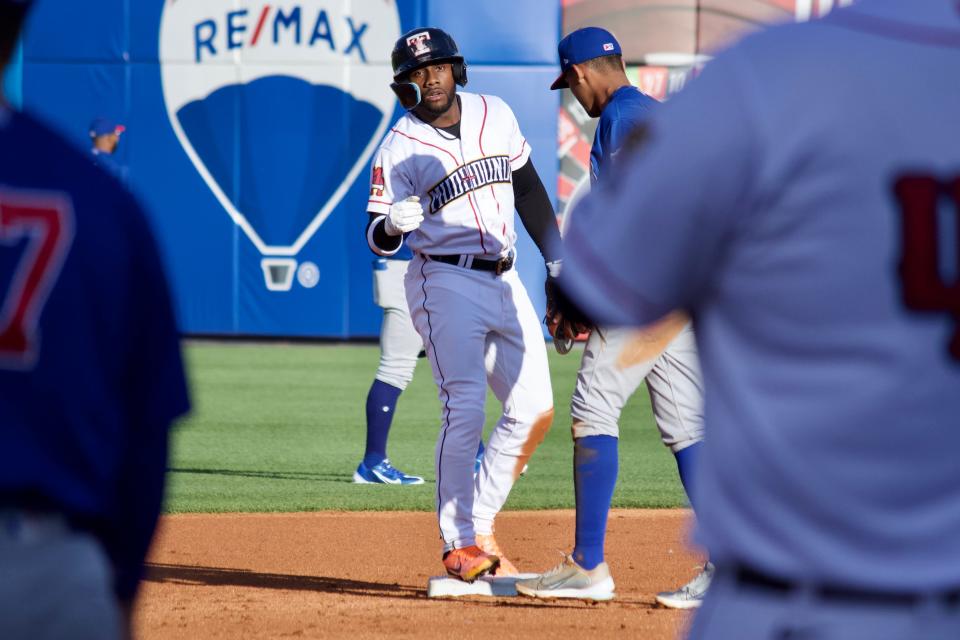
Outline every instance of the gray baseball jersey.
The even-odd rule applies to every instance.
[[[740,562],[791,580],[920,592],[960,586],[960,468],[952,453],[960,449],[960,298],[957,235],[960,200],[960,10],[953,0],[873,1],[838,10],[817,23],[785,26],[751,37],[707,66],[701,77],[653,116],[648,144],[613,171],[579,207],[568,236],[564,278],[575,299],[607,323],[647,323],[678,307],[693,312],[703,366],[708,430],[698,484],[698,538],[718,564]]]

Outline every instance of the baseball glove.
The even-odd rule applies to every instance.
[[[545,286],[547,305],[545,321],[548,330],[554,341],[554,347],[559,354],[564,355],[570,351],[577,336],[590,331],[592,327],[588,320],[579,314],[578,309],[569,304],[567,298],[557,286],[554,278],[548,276]]]

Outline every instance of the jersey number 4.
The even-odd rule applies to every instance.
[[[20,247],[23,239],[27,240],[18,261],[3,261],[3,265],[13,262],[12,269],[0,267],[0,281],[7,290],[0,290],[0,368],[30,368],[35,361],[39,347],[38,322],[48,294],[59,275],[62,264],[73,238],[72,209],[67,201],[60,195],[2,190],[0,194],[0,249]]]
[[[902,234],[903,244],[900,265],[904,302],[909,309],[924,312],[947,312],[957,323],[948,349],[953,357],[960,361],[960,176],[945,181],[926,175],[902,175],[894,184],[894,192],[899,202],[902,216]],[[953,282],[946,282],[941,267],[943,261],[941,252],[948,248],[941,241],[940,202],[949,202],[953,219],[954,237],[946,239],[952,248],[950,252],[956,261]]]

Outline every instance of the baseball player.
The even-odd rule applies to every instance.
[[[387,440],[399,396],[412,379],[419,354],[423,348],[423,341],[412,324],[403,289],[403,278],[412,256],[410,249],[404,245],[394,256],[379,258],[374,261],[374,302],[383,309],[380,337],[380,363],[366,400],[366,446],[364,456],[353,475],[353,482],[360,484],[420,485],[424,482],[423,477],[407,474],[393,467],[386,455]],[[375,195],[372,188],[371,197]]]
[[[123,179],[123,172],[121,167],[117,162],[115,155],[121,134],[127,129],[123,126],[110,119],[101,117],[94,120],[90,125],[88,133],[91,140],[91,146],[90,153],[96,163],[109,171],[119,178]]]
[[[687,317],[676,314],[642,331],[619,328],[602,328],[592,331],[586,344],[571,404],[577,517],[574,551],[557,566],[539,577],[517,583],[519,593],[537,597],[607,600],[614,598],[614,583],[604,559],[604,542],[607,519],[618,471],[619,417],[629,397],[646,381],[654,416],[664,444],[674,453],[682,483],[690,496],[692,468],[703,439],[702,387],[694,337]],[[646,120],[657,102],[631,85],[625,75],[620,44],[610,32],[593,26],[571,32],[558,45],[562,72],[550,89],[568,88],[591,117],[600,117],[591,152],[591,183],[610,170],[630,133]],[[662,604],[677,608],[694,608],[700,604],[713,572],[709,562],[698,576],[678,590],[657,595]],[[580,333],[551,310],[549,325],[558,345]]]
[[[160,511],[170,422],[189,408],[175,322],[161,262],[145,216],[130,194],[72,145],[30,115],[16,112],[0,102],[0,188],[0,463],[0,637],[7,639],[112,638],[129,637],[129,616],[147,549]],[[0,0],[0,76],[7,65],[29,2]]]
[[[712,585],[691,629],[692,638],[834,638],[875,640],[960,637],[960,471],[952,453],[960,449],[960,245],[960,118],[960,7],[955,0],[863,0],[812,23],[781,26],[753,36],[714,60],[697,80],[653,115],[646,144],[609,171],[577,210],[568,234],[561,282],[577,305],[603,324],[635,325],[655,321],[674,309],[686,309],[694,319],[703,368],[708,436],[698,470],[696,540],[707,548],[717,568]],[[910,91],[890,91],[890,77],[910,77]],[[561,296],[557,304],[574,319],[584,320]],[[820,96],[797,113],[797,96]]]
[[[560,239],[551,204],[530,159],[530,149],[510,108],[498,97],[456,91],[467,83],[467,66],[451,36],[437,28],[419,28],[402,35],[392,51],[393,88],[408,113],[396,122],[373,159],[367,237],[372,251],[389,256],[405,244],[415,253],[405,277],[405,292],[413,322],[423,340],[439,390],[443,419],[436,450],[437,512],[443,547],[443,562],[449,574],[468,581],[491,571],[516,572],[500,551],[494,537],[494,520],[530,455],[547,432],[554,416],[546,353],[539,319],[515,269],[514,207],[542,253]],[[473,476],[473,463],[483,427],[487,383],[503,404],[503,413],[489,439],[479,473]]]

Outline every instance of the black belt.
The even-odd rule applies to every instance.
[[[475,270],[492,272],[499,276],[503,273],[513,268],[514,262],[514,254],[511,253],[506,256],[495,260],[489,260],[475,257],[471,255],[435,255],[423,254],[431,260]]]
[[[931,599],[939,601],[952,608],[960,604],[960,589],[930,593],[879,591],[861,588],[826,584],[803,585],[767,575],[750,568],[741,566],[734,571],[736,583],[742,587],[761,590],[781,596],[790,595],[806,587],[814,596],[824,601],[841,602],[864,605],[912,607]]]

